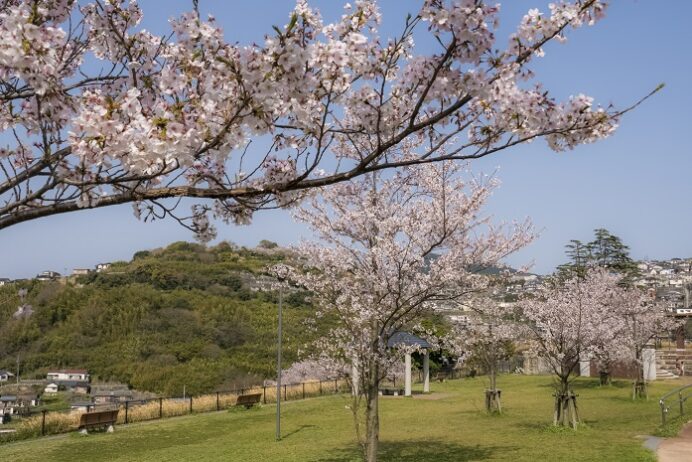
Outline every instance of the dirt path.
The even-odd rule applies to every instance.
[[[683,428],[681,432],[677,437],[665,440],[658,446],[657,453],[659,462],[692,462],[692,422],[688,422]]]

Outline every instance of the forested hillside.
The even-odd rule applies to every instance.
[[[278,295],[271,287],[272,279],[263,274],[266,266],[291,257],[279,248],[242,249],[226,243],[207,248],[197,244],[179,242],[162,249],[137,252],[130,262],[115,262],[107,272],[95,273],[61,282],[30,281],[0,287],[0,368],[15,369],[18,354],[23,378],[41,378],[50,367],[87,367],[95,380],[115,380],[125,382],[138,389],[173,395],[181,394],[184,385],[189,393],[199,393],[273,377],[275,364]],[[311,318],[312,311],[305,293],[295,290],[284,296],[284,356],[288,365],[297,358],[297,354],[320,332],[325,332],[325,320],[309,329],[305,321]],[[35,311],[28,319],[15,320],[12,315],[19,303],[16,293],[19,286],[29,289],[27,300]]]

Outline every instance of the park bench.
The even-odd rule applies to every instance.
[[[404,389],[402,388],[390,387],[381,387],[379,391],[381,395],[386,396],[404,396]]]
[[[262,396],[261,392],[255,394],[251,394],[241,395],[237,397],[236,406],[243,406],[247,409],[251,408],[254,404],[259,404]]]
[[[88,430],[97,429],[105,429],[109,432],[113,431],[119,411],[115,410],[94,411],[81,414],[79,425],[79,431],[84,434],[88,433]]]

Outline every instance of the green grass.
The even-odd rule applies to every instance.
[[[579,380],[576,384],[581,415],[585,425],[576,431],[550,427],[552,400],[551,378],[546,377],[504,376],[498,381],[503,391],[504,415],[488,417],[483,410],[484,377],[432,384],[433,394],[426,399],[386,398],[381,400],[381,460],[386,461],[553,461],[655,461],[654,455],[642,447],[642,441],[635,436],[655,433],[659,423],[659,412],[656,397],[677,386],[676,382],[656,383],[650,387],[651,400],[635,402],[630,400],[630,382],[617,382],[611,387],[598,387],[595,380]],[[236,410],[188,416],[117,428],[115,434],[67,435],[2,445],[3,460],[20,461],[62,461],[87,460],[93,462],[139,461],[298,461],[345,462],[359,459],[347,398],[343,395],[285,403],[283,407],[283,441],[274,442],[274,407],[269,406],[248,410]]]

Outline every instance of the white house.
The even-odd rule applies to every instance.
[[[5,382],[9,381],[12,376],[13,378],[13,374],[9,372],[4,370],[0,370],[0,382]]]
[[[0,278],[0,286],[5,286],[3,285],[8,284],[12,281],[8,278]]]
[[[72,274],[73,276],[88,275],[93,270],[86,268],[74,268]]]
[[[100,263],[96,265],[96,271],[98,272],[102,272],[107,270],[110,269],[111,265],[110,261],[105,263]]]
[[[48,372],[46,378],[50,381],[71,381],[90,382],[90,376],[87,370],[83,369],[64,369],[62,370],[52,371]]]
[[[44,393],[49,394],[54,394],[58,392],[58,385],[55,383],[49,383],[44,389]]]

